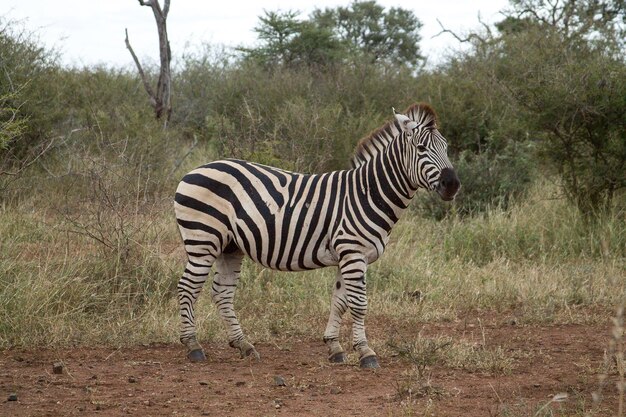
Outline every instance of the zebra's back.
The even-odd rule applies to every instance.
[[[223,252],[240,250],[257,262],[269,268],[281,270],[307,270],[337,264],[337,257],[330,244],[343,203],[337,196],[344,195],[347,171],[338,171],[316,175],[306,175],[239,160],[222,160],[209,163],[192,171],[183,178],[177,189],[175,201],[176,214],[187,252],[216,256]]]

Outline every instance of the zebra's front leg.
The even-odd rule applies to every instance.
[[[346,360],[345,352],[339,342],[340,329],[343,315],[348,308],[347,304],[345,287],[340,270],[338,271],[331,301],[330,317],[324,333],[324,341],[328,347],[329,355],[329,361],[335,363],[344,363]]]
[[[365,318],[367,311],[366,274],[367,264],[363,258],[345,258],[340,261],[340,269],[344,283],[345,289],[345,296],[350,313],[353,320],[353,332],[352,337],[353,347],[359,354],[361,368],[378,368],[379,366],[376,354],[368,345],[365,330]]]
[[[260,356],[252,344],[246,340],[239,322],[234,311],[233,302],[236,289],[239,278],[243,256],[242,252],[238,252],[227,254],[223,254],[216,260],[215,265],[216,272],[213,280],[212,289],[212,298],[227,328],[229,343],[231,347],[239,349],[241,358],[252,356],[259,360]]]
[[[178,283],[177,288],[181,320],[181,327],[180,340],[187,348],[187,356],[191,362],[201,362],[207,360],[201,345],[197,342],[194,309],[195,304],[210,271],[212,259],[200,258],[194,258],[194,260],[189,260],[182,276]]]

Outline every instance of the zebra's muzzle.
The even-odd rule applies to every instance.
[[[444,201],[449,201],[453,200],[461,186],[460,181],[456,173],[453,169],[449,168],[445,168],[441,171],[439,183],[436,189],[437,192]]]

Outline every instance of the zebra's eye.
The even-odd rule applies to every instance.
[[[421,145],[417,145],[418,152],[423,153],[427,151],[427,148],[423,145],[419,144]]]

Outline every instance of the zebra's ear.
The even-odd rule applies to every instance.
[[[417,123],[406,116],[402,114],[397,113],[396,112],[395,117],[400,126],[403,131],[409,135],[413,134],[413,128],[414,130],[416,126],[417,128]]]

